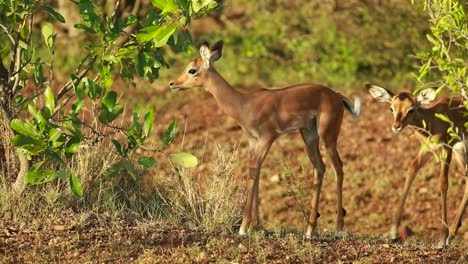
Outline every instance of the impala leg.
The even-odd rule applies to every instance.
[[[452,224],[449,234],[449,243],[456,235],[458,230],[461,226],[462,223],[461,220],[466,209],[468,205],[468,178],[466,178],[465,183],[465,190],[463,198],[456,215],[455,220]]]
[[[239,232],[240,235],[245,235],[249,232],[253,230],[258,224],[259,220],[258,213],[258,191],[259,177],[261,166],[274,140],[275,139],[262,139],[258,140],[252,139],[250,141],[251,151],[251,155],[249,165],[249,175],[247,181],[247,196],[246,203],[244,209],[243,218],[241,226]]]
[[[337,194],[337,214],[336,231],[340,232],[341,231],[343,230],[344,223],[344,219],[345,211],[342,204],[342,198],[343,176],[343,164],[340,158],[338,153],[335,145],[331,147],[327,147],[328,153],[329,156],[332,162],[334,168],[337,188],[336,190]]]
[[[324,175],[325,171],[325,165],[321,157],[319,149],[319,140],[318,133],[316,128],[312,129],[301,129],[300,131],[306,146],[306,151],[308,156],[310,160],[314,166],[315,174],[317,176],[317,180],[315,193],[313,197],[311,207],[311,211],[309,217],[309,221],[306,233],[306,238],[310,238],[312,234],[315,230],[317,225],[318,211],[318,207],[320,198],[320,194]]]
[[[468,169],[465,167],[468,165],[467,158],[467,151],[464,142],[461,142],[454,145],[453,150],[453,159],[458,163],[459,167],[463,169],[465,178],[465,188],[464,195],[456,214],[455,220],[450,228],[449,237],[449,243],[456,235],[458,230],[461,225],[461,220],[466,209],[468,205]]]
[[[445,148],[446,157],[446,161],[441,161],[441,170],[439,178],[440,188],[441,210],[442,223],[441,227],[441,231],[438,247],[441,248],[445,247],[448,243],[447,239],[449,234],[447,219],[447,202],[448,180],[448,176],[449,168],[451,160],[452,152],[450,148]]]
[[[394,219],[392,227],[390,231],[390,238],[394,240],[399,239],[398,229],[400,225],[403,212],[406,200],[409,193],[409,190],[413,181],[419,170],[427,161],[431,154],[426,151],[420,151],[416,157],[412,162],[409,168],[408,173],[406,177],[404,189],[400,199],[399,205],[396,213]]]

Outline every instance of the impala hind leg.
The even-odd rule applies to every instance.
[[[468,171],[467,167],[468,163],[466,145],[467,142],[460,142],[455,144],[453,148],[453,158],[463,170],[465,178],[465,188],[464,195],[456,214],[455,220],[450,228],[449,237],[449,243],[456,235],[458,230],[461,226],[462,222],[462,218],[466,209],[468,205]]]
[[[343,177],[344,179],[343,172],[343,164],[340,158],[336,148],[336,144],[331,146],[327,146],[327,151],[333,165],[336,181],[337,203],[337,214],[336,231],[339,232],[343,230],[344,222],[344,217],[347,211],[343,208],[342,201],[342,197]]]
[[[244,206],[243,219],[239,231],[239,235],[247,235],[251,231],[257,226],[259,222],[258,203],[259,203],[258,194],[259,176],[262,164],[275,138],[261,138],[258,140],[253,138],[249,140],[251,153],[250,154],[249,173],[247,181],[247,197],[245,207]]]
[[[397,209],[389,235],[392,240],[396,240],[399,239],[399,235],[398,231],[401,221],[402,216],[404,209],[405,203],[412,183],[419,170],[428,160],[430,156],[430,153],[426,151],[420,151],[416,157],[412,162],[409,168],[408,173],[406,177],[404,189],[400,199],[399,205]]]
[[[456,215],[455,220],[450,228],[449,237],[449,242],[455,237],[459,228],[461,227],[462,223],[462,218],[465,211],[468,205],[468,178],[466,178],[465,183],[465,190],[463,198]]]
[[[317,219],[319,215],[318,211],[318,207],[320,198],[320,194],[324,175],[325,171],[325,165],[321,157],[319,149],[319,138],[318,133],[316,128],[311,129],[301,129],[300,132],[305,143],[307,155],[314,166],[315,174],[317,178],[316,187],[315,193],[313,197],[311,207],[311,211],[309,216],[309,220],[306,233],[306,238],[310,238],[312,234],[315,230],[317,225]]]

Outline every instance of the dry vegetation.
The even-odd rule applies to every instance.
[[[157,103],[160,123],[158,130],[162,133],[169,120],[176,118],[185,127],[172,148],[193,152],[201,161],[201,165],[194,170],[175,170],[160,156],[159,169],[142,173],[141,182],[135,182],[129,177],[86,179],[85,199],[74,198],[63,186],[51,185],[30,188],[20,197],[11,196],[3,189],[1,196],[0,256],[3,262],[133,262],[137,263],[246,262],[270,263],[313,262],[351,262],[362,263],[389,262],[462,263],[468,260],[467,236],[468,230],[466,224],[462,226],[460,233],[449,249],[438,251],[433,244],[438,233],[439,219],[437,167],[435,162],[428,163],[416,180],[408,201],[404,221],[415,234],[405,241],[394,244],[386,236],[410,158],[418,151],[416,139],[410,138],[408,132],[398,135],[391,134],[388,123],[389,111],[372,102],[369,96],[357,91],[364,99],[363,111],[361,119],[345,118],[338,147],[345,164],[344,205],[349,214],[345,217],[345,232],[337,237],[333,231],[335,216],[335,184],[331,170],[326,173],[320,209],[319,232],[311,241],[303,241],[304,217],[311,194],[312,169],[304,152],[299,135],[284,136],[273,146],[262,171],[260,190],[262,223],[265,230],[254,234],[249,238],[238,237],[236,233],[242,203],[247,154],[247,143],[240,130],[232,126],[217,109],[214,101],[208,94],[188,90],[185,94],[166,91],[152,95],[158,100],[149,100],[148,104]],[[84,150],[74,165],[77,171],[94,175],[110,157],[94,150]],[[454,217],[456,207],[461,198],[464,181],[454,170],[450,176],[449,199],[449,220]],[[137,98],[147,98],[147,94],[139,94]]]

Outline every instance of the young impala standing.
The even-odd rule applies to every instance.
[[[399,134],[406,126],[410,126],[413,130],[416,136],[424,143],[426,138],[430,136],[438,139],[441,144],[432,144],[431,149],[425,147],[421,148],[418,154],[411,164],[407,175],[403,193],[401,197],[390,233],[391,239],[399,239],[398,231],[406,199],[408,195],[410,187],[419,169],[424,165],[431,155],[431,151],[437,151],[441,154],[440,157],[446,157],[440,163],[441,169],[439,178],[440,182],[441,208],[442,213],[441,220],[442,222],[440,239],[437,247],[445,247],[456,234],[457,230],[461,225],[461,220],[465,209],[467,205],[468,191],[468,182],[466,183],[464,196],[457,213],[456,218],[449,231],[447,221],[447,204],[448,172],[451,160],[453,154],[456,161],[465,169],[466,163],[466,153],[465,144],[461,142],[456,144],[452,151],[451,143],[449,143],[450,137],[447,132],[451,124],[436,117],[435,114],[444,114],[453,122],[454,128],[461,132],[459,136],[463,137],[464,125],[468,120],[465,116],[466,110],[461,104],[461,98],[451,98],[443,97],[436,99],[436,95],[435,90],[431,88],[423,90],[416,97],[407,92],[400,92],[395,94],[384,88],[371,84],[367,84],[366,86],[371,95],[376,99],[390,104],[390,108],[393,113],[392,131]]]
[[[337,150],[337,140],[345,108],[352,116],[359,116],[360,98],[356,98],[354,108],[347,98],[324,86],[316,84],[302,84],[275,90],[260,89],[247,93],[241,93],[228,84],[212,65],[221,58],[223,42],[219,41],[210,49],[206,43],[201,46],[200,51],[201,56],[190,62],[184,71],[174,80],[170,82],[170,88],[175,91],[198,87],[203,87],[213,95],[219,107],[228,115],[235,119],[249,139],[250,152],[249,171],[247,183],[247,197],[239,234],[245,235],[254,229],[259,223],[259,175],[262,164],[272,144],[281,134],[290,133],[299,130],[305,143],[307,153],[314,166],[317,177],[317,186],[313,200],[306,234],[309,238],[316,227],[318,215],[318,204],[325,167],[319,149],[319,139],[323,141],[334,168],[337,182],[337,220],[336,227],[337,231],[341,231],[344,224],[343,218],[346,212],[342,206],[343,165]]]

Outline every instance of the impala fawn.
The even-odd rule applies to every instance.
[[[333,165],[335,171],[337,186],[337,220],[336,227],[337,231],[341,231],[344,224],[343,218],[346,212],[343,208],[342,203],[343,165],[337,150],[337,140],[345,108],[353,116],[359,116],[360,101],[357,96],[354,105],[345,97],[327,87],[316,84],[302,84],[274,90],[258,89],[249,93],[241,93],[228,84],[220,74],[214,69],[214,63],[222,57],[223,42],[219,41],[210,49],[206,43],[200,47],[200,56],[189,63],[184,71],[174,80],[170,82],[170,89],[178,91],[195,87],[203,87],[213,95],[219,107],[237,122],[249,139],[250,152],[249,169],[247,184],[247,197],[244,209],[243,217],[239,232],[240,235],[245,235],[258,226],[259,222],[259,175],[262,164],[273,142],[281,135],[299,130],[305,144],[307,153],[314,166],[318,181],[313,200],[306,234],[309,238],[317,225],[319,199],[325,167],[319,149],[319,140],[322,140]]]
[[[451,124],[436,117],[435,114],[445,114],[453,123],[454,129],[460,131],[459,136],[463,138],[465,129],[464,124],[468,121],[468,117],[465,116],[466,111],[462,104],[461,98],[453,98],[441,97],[436,99],[436,95],[435,90],[431,88],[423,90],[416,97],[407,92],[400,92],[395,94],[385,88],[370,84],[365,85],[371,95],[376,99],[390,104],[390,108],[393,113],[392,131],[396,133],[400,132],[407,126],[413,129],[414,134],[425,144],[429,142],[428,137],[436,138],[440,144],[431,143],[431,148],[423,147],[412,162],[407,175],[402,196],[390,231],[390,237],[393,239],[399,239],[398,231],[407,197],[412,183],[418,171],[427,161],[431,155],[431,151],[437,151],[442,158],[440,162],[441,169],[439,178],[440,182],[441,213],[441,233],[438,245],[439,248],[447,246],[452,238],[456,235],[458,229],[461,225],[461,219],[467,206],[468,190],[468,182],[466,183],[464,195],[462,202],[459,207],[455,220],[449,230],[447,220],[447,205],[448,173],[452,155],[462,168],[466,168],[466,142],[459,142],[452,148],[453,143],[449,141],[451,138],[447,132]]]

